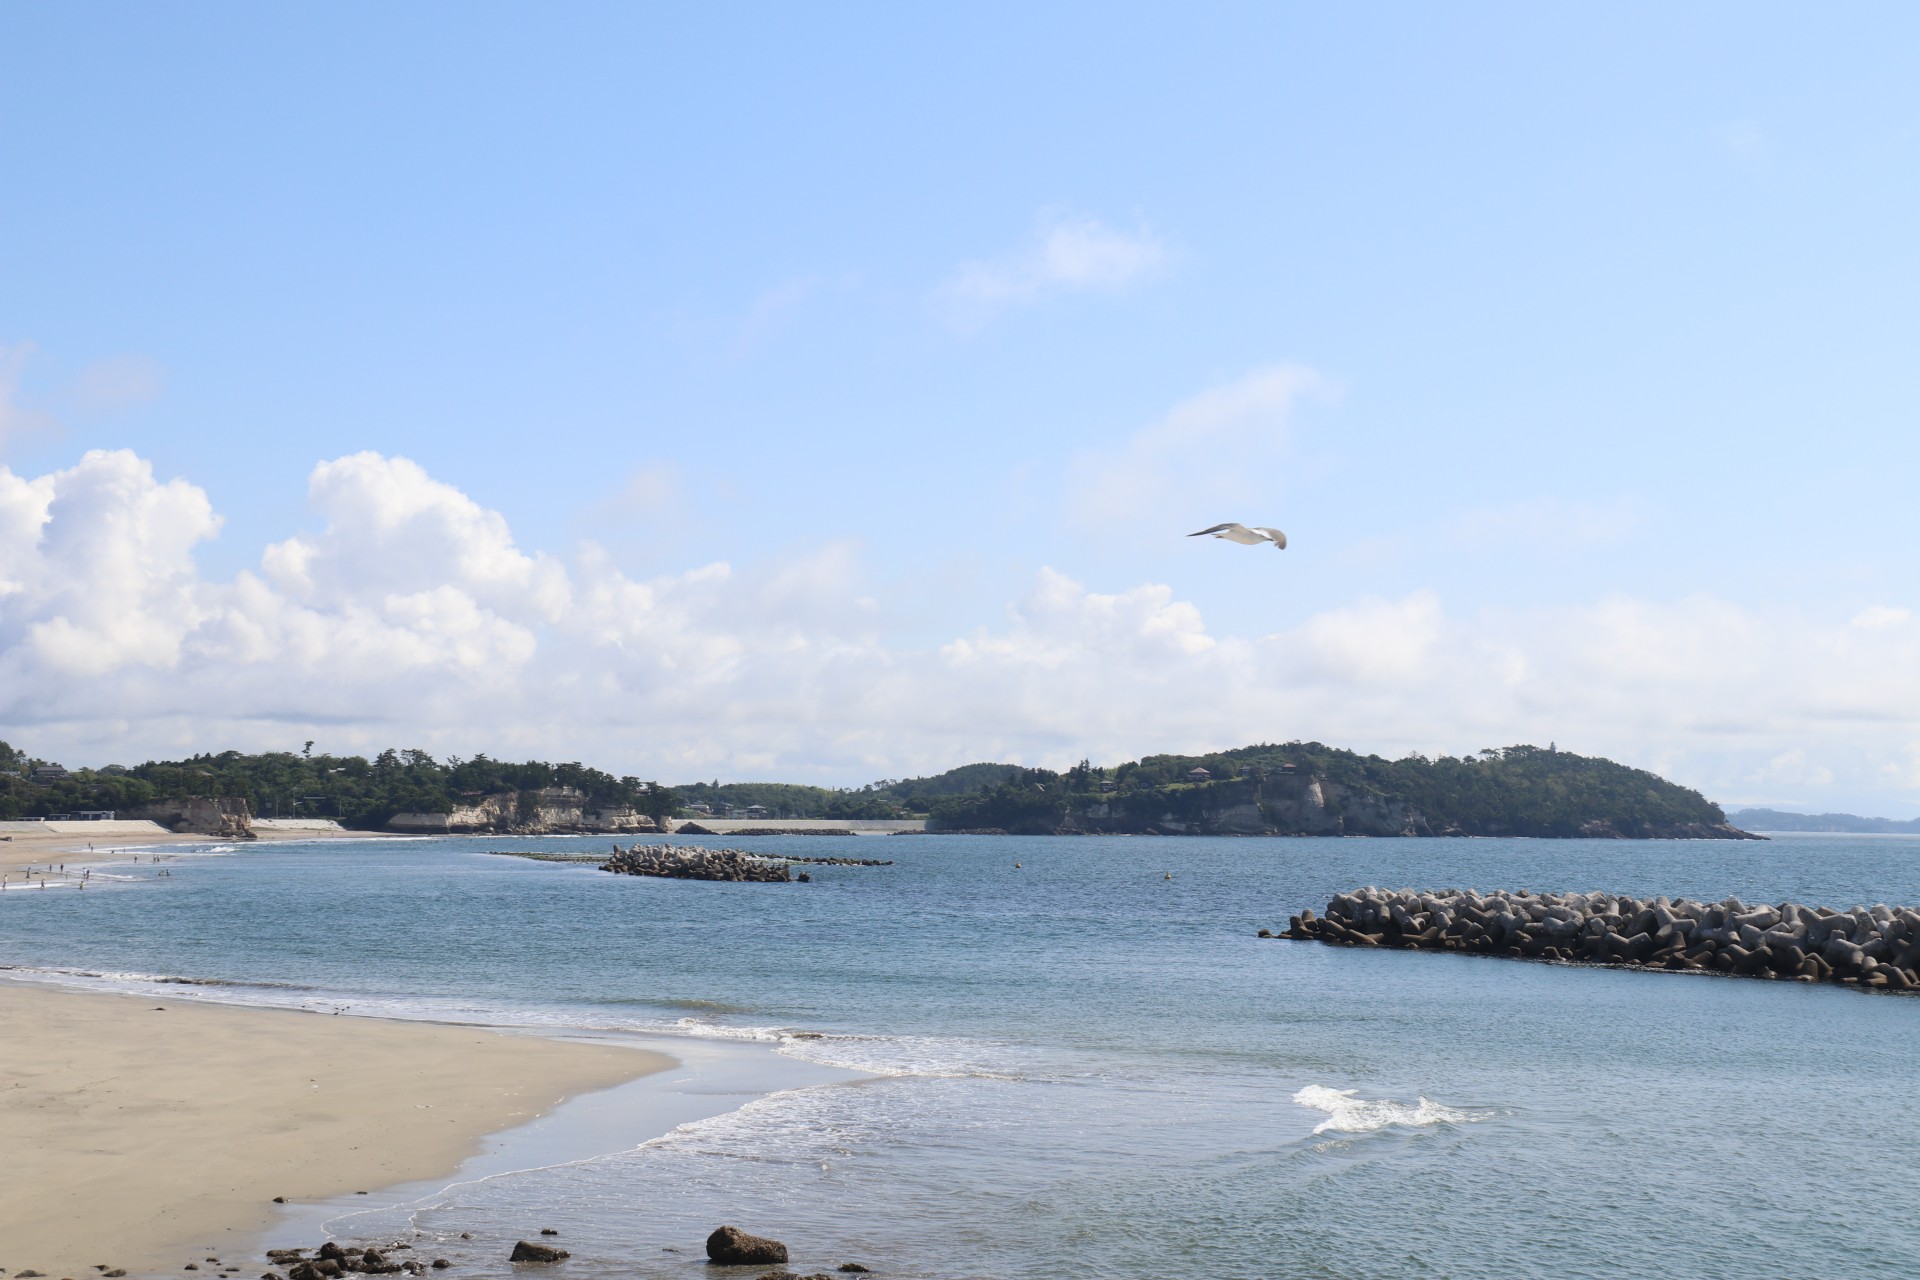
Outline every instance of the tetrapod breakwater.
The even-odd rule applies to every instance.
[[[601,870],[622,874],[693,880],[747,882],[787,882],[792,878],[786,862],[774,861],[739,850],[657,844],[653,845],[635,845],[625,849],[615,846],[615,853],[600,865]]]
[[[1310,908],[1291,918],[1282,937],[1342,946],[1437,950],[1525,959],[1709,972],[1764,979],[1827,982],[1897,992],[1920,991],[1920,910],[1879,904],[1842,911],[1793,903],[1750,906],[1733,897],[1717,902],[1593,893],[1478,892],[1470,889],[1386,890],[1371,886],[1332,897],[1320,918]]]

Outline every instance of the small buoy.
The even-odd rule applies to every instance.
[[[1163,878],[1170,881],[1173,878],[1170,873],[1166,873]]]
[[[1022,864],[1016,861],[1015,865],[1015,869],[1022,869]]]

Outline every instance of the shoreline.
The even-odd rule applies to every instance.
[[[99,823],[103,829],[98,836],[73,832],[8,830],[6,839],[0,841],[0,879],[15,886],[22,882],[24,868],[67,862],[76,867],[112,865],[118,858],[170,847],[235,843],[231,839],[204,833],[174,833],[151,823],[153,831],[129,832],[124,828],[133,824]],[[351,839],[401,839],[389,833],[360,832],[342,828],[330,830],[260,830],[249,844]]]
[[[58,1280],[108,1267],[135,1273],[177,1270],[186,1259],[242,1254],[279,1227],[287,1204],[329,1204],[348,1196],[446,1179],[486,1152],[491,1138],[530,1125],[572,1100],[685,1067],[676,1056],[607,1039],[565,1040],[484,1027],[412,1022],[75,990],[0,980],[0,1149],[10,1153],[0,1172],[0,1263],[12,1275],[30,1267]]]
[[[308,1247],[328,1238],[349,1245],[403,1241],[453,1261],[453,1275],[495,1273],[517,1239],[531,1238],[553,1206],[525,1200],[461,1238],[423,1228],[416,1215],[422,1207],[442,1208],[465,1187],[623,1155],[701,1121],[733,1114],[747,1105],[776,1094],[867,1079],[864,1073],[787,1057],[774,1044],[697,1038],[668,1038],[645,1034],[592,1032],[579,1038],[602,1044],[610,1035],[678,1058],[677,1065],[614,1087],[573,1097],[530,1122],[492,1135],[453,1174],[375,1190],[370,1196],[347,1195],[286,1206],[273,1228],[257,1241],[256,1258],[269,1248]],[[592,1258],[598,1244],[590,1237],[570,1233],[560,1243]],[[697,1258],[706,1229],[679,1240],[678,1248]],[[631,1263],[630,1257],[599,1258],[599,1262]]]

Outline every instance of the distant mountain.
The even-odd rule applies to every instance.
[[[1895,833],[1920,834],[1920,818],[1905,821],[1838,813],[1808,814],[1787,812],[1766,808],[1745,808],[1729,813],[1728,821],[1741,828],[1752,831],[1849,833]]]

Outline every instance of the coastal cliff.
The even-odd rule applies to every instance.
[[[1101,797],[1098,801],[1067,808],[1057,829],[1063,832],[1220,835],[1411,836],[1436,834],[1423,816],[1406,803],[1390,797],[1359,792],[1318,775],[1289,774],[1276,777],[1236,779],[1203,785],[1155,789]]]
[[[653,833],[660,829],[655,820],[628,807],[594,807],[585,792],[569,787],[549,787],[531,790],[499,792],[454,805],[449,812],[403,812],[394,814],[385,824],[386,831],[413,834],[624,834]]]
[[[136,805],[120,810],[118,816],[124,819],[154,821],[176,833],[198,833],[229,839],[255,839],[250,803],[243,797],[220,797],[188,796]]]

